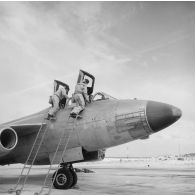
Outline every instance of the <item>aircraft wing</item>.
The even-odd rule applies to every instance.
[[[0,126],[0,165],[2,165],[12,163],[14,156],[15,155],[19,153],[20,153],[20,151],[24,152],[24,151],[20,149],[23,148],[25,137],[29,135],[28,140],[27,147],[29,142],[31,147],[32,141],[31,139],[34,139],[36,135],[41,127],[42,124],[40,123],[33,123],[31,124],[12,124],[5,126]],[[19,140],[21,144],[18,145],[18,144]],[[43,126],[45,125],[47,124],[43,124]],[[24,139],[23,140],[23,141],[20,140]],[[19,150],[17,149],[20,148]],[[10,157],[9,155],[10,152]]]
[[[41,126],[41,123],[37,123],[39,124],[23,124],[11,125],[10,127],[14,129],[19,137],[22,136],[28,135],[29,134],[33,134],[38,132]],[[44,124],[42,125],[47,125],[45,124]]]
[[[45,113],[47,113],[49,108],[46,109],[40,112],[18,119],[5,123],[1,124],[0,127],[0,132],[1,134],[2,130],[8,129],[10,128],[16,132],[18,136],[22,136],[30,134],[34,134],[34,133],[38,132],[42,124]],[[46,125],[45,121],[43,124],[44,125]]]

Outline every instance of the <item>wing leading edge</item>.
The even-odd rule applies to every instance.
[[[19,137],[31,134],[37,133],[39,130],[42,124],[40,123],[36,123],[38,124],[24,124],[10,125],[10,127],[14,129]],[[43,125],[46,125],[44,122]]]

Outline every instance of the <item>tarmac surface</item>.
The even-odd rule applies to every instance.
[[[90,164],[86,164],[85,166],[81,166],[89,169],[95,172],[93,173],[77,173],[78,177],[78,182],[74,189],[66,190],[60,190],[52,189],[52,195],[101,195],[119,194],[121,195],[134,194],[149,195],[153,194],[158,195],[195,195],[195,167],[176,167],[172,166],[171,168],[164,167],[146,166],[128,166],[128,164],[124,165],[111,164],[111,166],[108,164],[103,165],[97,164],[94,165]],[[0,167],[0,194],[8,194],[7,191],[9,188],[13,187],[16,182],[21,170],[21,167],[9,166]],[[32,171],[27,183],[22,194],[28,195],[32,195],[36,192],[40,191],[47,168],[45,167],[35,167]]]

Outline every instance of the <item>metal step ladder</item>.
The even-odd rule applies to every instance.
[[[60,139],[57,146],[52,159],[46,176],[44,182],[40,191],[35,193],[35,195],[41,195],[44,191],[44,195],[50,195],[53,185],[53,184],[55,180],[57,175],[57,171],[60,167],[61,163],[63,163],[63,157],[66,151],[71,135],[73,132],[75,128],[75,122],[77,119],[79,115],[76,115],[75,119],[70,116],[68,118],[67,122],[67,126],[62,133],[62,134],[60,137]],[[53,163],[55,162],[56,158],[56,156],[59,151],[60,153],[60,158],[57,162],[58,166],[56,168],[55,165]],[[56,171],[55,174],[55,175],[52,176],[51,173],[54,169]]]
[[[14,188],[8,190],[9,193],[16,192],[16,195],[20,195],[22,191],[23,190],[29,175],[31,169],[35,161],[42,144],[47,131],[48,127],[47,123],[44,123],[45,119],[44,120],[41,125],[38,132],[34,142],[32,146],[31,150],[23,167],[20,175]]]

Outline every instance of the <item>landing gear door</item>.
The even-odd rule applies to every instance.
[[[95,77],[87,72],[82,70],[80,70],[78,78],[77,83],[81,83],[84,79],[88,79],[89,81],[88,88],[87,86],[87,91],[89,96],[93,93],[95,81]]]

